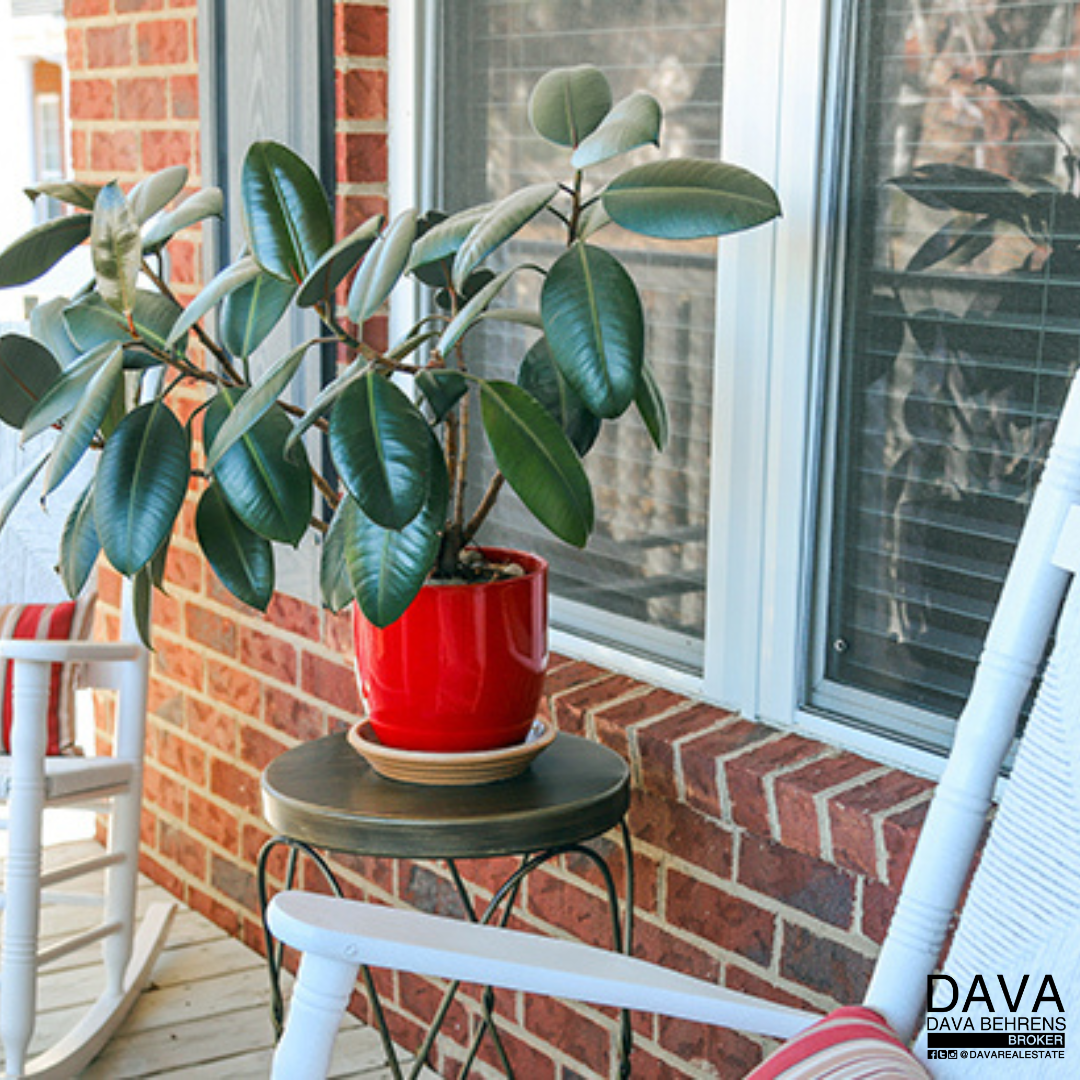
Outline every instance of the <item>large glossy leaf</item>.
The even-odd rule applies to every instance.
[[[499,274],[490,281],[465,304],[442,333],[437,346],[439,352],[445,356],[450,352],[468,330],[479,320],[489,305],[498,295],[516,272],[518,268],[513,268]]]
[[[561,375],[551,356],[545,338],[540,338],[528,351],[519,369],[517,379],[518,384],[532,395],[558,423],[580,456],[584,456],[592,447],[600,431],[601,421],[585,407],[580,398]]]
[[[153,574],[148,565],[135,573],[132,579],[132,612],[135,626],[141,641],[148,650],[153,651],[151,636],[152,629]]]
[[[898,187],[910,197],[931,208],[990,216],[1023,227],[1026,215],[1027,192],[1023,186],[1007,177],[988,171],[955,164],[926,164],[916,168],[910,173],[887,181]]]
[[[431,408],[435,422],[441,422],[468,389],[468,381],[460,372],[450,369],[427,369],[416,376],[416,384]]]
[[[210,484],[200,498],[196,513],[195,524],[199,543],[217,577],[234,596],[248,606],[265,611],[272,597],[275,577],[272,544],[248,528],[236,515],[216,484]]]
[[[407,268],[408,272],[415,274],[428,285],[445,285],[450,280],[424,273],[455,254],[474,227],[491,209],[490,203],[472,207],[449,216],[423,233],[414,243]]]
[[[428,459],[425,469],[430,478],[428,497],[420,513],[401,530],[386,529],[369,519],[358,504],[347,496],[336,511],[342,516],[343,548],[347,570],[353,592],[366,617],[377,626],[384,627],[396,620],[407,608],[422,586],[436,559],[445,522],[449,491],[447,472],[441,449],[434,437],[428,434]]]
[[[245,256],[220,271],[210,282],[180,314],[170,331],[166,343],[171,346],[229,294],[252,281],[263,273],[253,258]]]
[[[46,347],[52,354],[62,368],[66,368],[77,359],[81,351],[77,346],[68,329],[63,313],[70,303],[67,297],[59,296],[36,305],[30,313],[30,328],[31,336]]]
[[[362,262],[350,289],[347,308],[350,319],[358,325],[370,318],[383,304],[400,278],[408,262],[416,232],[417,216],[415,211],[407,210],[400,214],[376,240]]]
[[[329,441],[332,457],[347,490],[358,501],[366,516],[387,529],[401,529],[417,515],[427,499],[430,432],[422,415],[406,395],[386,377],[370,371],[345,389],[336,402],[330,421]]]
[[[347,494],[342,500],[331,521],[323,540],[320,559],[320,589],[323,605],[333,612],[337,613],[355,599],[345,559],[346,520],[357,505]]]
[[[101,185],[77,181],[59,181],[40,183],[24,189],[25,194],[34,202],[41,197],[52,199],[86,211],[92,211]]]
[[[188,170],[186,166],[178,165],[165,168],[139,181],[129,192],[127,198],[131,211],[140,226],[169,204],[183,190],[188,178]]]
[[[11,514],[47,461],[51,450],[47,449],[35,459],[10,483],[5,486],[0,493],[0,532],[4,528]]]
[[[354,361],[330,383],[321,390],[303,416],[295,424],[286,442],[286,453],[291,453],[293,447],[312,426],[329,412],[337,400],[347,387],[362,377],[370,369],[370,363],[366,358],[361,356]]]
[[[481,387],[481,407],[483,424],[498,466],[510,485],[533,515],[560,539],[579,547],[584,546],[593,527],[594,509],[589,481],[576,453],[559,425],[527,391],[511,383],[490,380]]]
[[[657,450],[664,451],[669,437],[669,421],[665,402],[650,365],[646,363],[642,367],[640,383],[635,398],[635,405]]]
[[[578,242],[566,251],[550,269],[541,293],[541,312],[549,348],[559,370],[590,411],[602,418],[616,418],[632,403],[638,384],[644,349],[644,318],[636,287],[626,270],[614,257],[602,249]]]
[[[114,352],[115,342],[107,342],[88,353],[61,374],[33,407],[22,424],[21,442],[24,444],[66,417],[77,405],[84,394],[89,383]]]
[[[297,293],[297,304],[303,308],[332,301],[334,292],[346,276],[357,264],[373,244],[382,227],[384,219],[380,214],[367,220],[352,233],[326,252],[311,270]]]
[[[333,222],[325,191],[312,169],[291,150],[275,142],[263,141],[251,144],[242,167],[241,189],[244,229],[253,255],[258,263],[271,274],[298,286],[333,243]]]
[[[551,202],[560,188],[554,183],[541,183],[518,190],[492,207],[474,226],[457,252],[453,268],[454,287],[460,292],[472,271],[490,254],[514,235]]]
[[[781,213],[778,198],[770,185],[752,172],[734,165],[695,159],[674,159],[640,166],[629,170],[612,181],[602,196],[603,205],[612,220],[630,230],[644,235],[666,239],[691,239],[724,235],[751,228],[777,217]]]
[[[93,514],[93,481],[92,480],[73,505],[65,521],[61,537],[59,568],[62,581],[68,594],[73,598],[81,592],[95,565],[101,549]]]
[[[123,377],[123,352],[118,344],[110,356],[94,375],[87,385],[86,390],[66,419],[61,433],[54,447],[44,479],[44,494],[48,495],[63,481],[84,455],[105,419],[115,398],[117,388]]]
[[[612,93],[609,83],[601,71],[591,64],[548,71],[536,84],[529,99],[528,108],[529,119],[535,131],[544,138],[558,145],[575,147],[598,127],[612,107]]]
[[[66,255],[90,236],[92,217],[88,214],[77,214],[49,221],[30,230],[0,252],[0,288],[4,288],[24,284],[34,280],[50,269]]]
[[[284,447],[292,429],[291,421],[280,405],[274,405],[218,462],[213,473],[231,507],[243,523],[265,539],[298,544],[310,522],[313,500],[311,472],[306,452],[301,444],[287,457]],[[224,422],[241,397],[239,391],[222,388],[205,412],[204,443],[212,446]]]
[[[190,458],[188,438],[184,428],[163,400],[157,399],[138,407],[128,414],[108,441],[102,453],[94,484],[94,519],[99,538],[107,558],[119,572],[130,577],[149,563],[169,535],[184,499],[189,480]]]
[[[124,194],[116,183],[112,182],[104,187],[97,197],[91,232],[91,250],[98,292],[106,302],[120,312],[128,312],[133,309],[142,256],[142,245],[139,224]]]
[[[658,146],[662,117],[661,105],[653,96],[643,91],[638,91],[616,104],[600,125],[577,147],[570,160],[574,169],[583,169],[603,162],[644,145]]]
[[[69,332],[79,348],[85,352],[108,342],[134,342],[127,315],[107,304],[97,293],[91,293],[65,309],[64,318]],[[140,289],[135,294],[133,310],[130,314],[138,336],[157,349],[163,350],[169,347],[170,334],[182,310],[177,302],[156,292]]]
[[[228,294],[222,304],[220,329],[222,342],[233,355],[247,358],[267,338],[287,310],[296,290],[295,286],[267,273],[262,273]]]
[[[259,421],[273,406],[295,376],[312,342],[306,342],[277,361],[244,393],[221,426],[207,452],[206,469],[212,471],[225,453]]]
[[[31,411],[60,375],[61,368],[50,350],[34,339],[15,333],[0,335],[0,420],[14,428],[21,428]]]
[[[218,187],[210,187],[194,193],[171,211],[159,215],[148,222],[143,232],[143,251],[148,254],[156,252],[177,233],[210,217],[222,217],[224,212],[224,194]]]

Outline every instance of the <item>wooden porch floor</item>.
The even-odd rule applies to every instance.
[[[143,1077],[231,1080],[268,1077],[272,1050],[267,973],[261,957],[196,913],[182,907],[176,912],[166,947],[157,961],[151,982],[122,1027],[94,1063],[81,1075],[89,1080],[116,1080]],[[97,993],[101,973],[96,962],[100,951],[92,946],[51,964],[40,981],[38,1025],[33,1046],[48,1044],[73,1023]],[[391,1077],[376,1033],[348,1016],[337,1040],[332,1077],[380,1080]],[[95,921],[95,908],[58,905],[46,908],[43,917],[45,940],[60,938]],[[74,851],[92,854],[101,849],[90,840],[47,849],[46,864],[71,857]],[[170,899],[165,891],[144,878],[140,881],[139,912],[156,900]],[[435,1073],[424,1069],[423,1077],[438,1080]]]

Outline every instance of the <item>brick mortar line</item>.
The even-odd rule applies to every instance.
[[[871,822],[874,840],[877,878],[883,883],[891,884],[888,870],[889,856],[884,834],[885,823],[891,818],[930,801],[935,789],[929,788],[889,807],[871,814]]]
[[[334,68],[336,72],[346,72],[358,70],[380,71],[385,72],[389,70],[389,59],[384,56],[353,56],[348,54],[336,53],[334,59]]]
[[[737,828],[734,818],[732,801],[727,783],[726,768],[721,768],[745,754],[754,752],[771,745],[788,736],[788,732],[778,730],[762,739],[717,757],[715,761],[717,791],[721,820]],[[733,714],[726,725],[746,718]]]
[[[888,766],[880,765],[835,784],[816,793],[812,797],[818,819],[819,839],[821,858],[833,865],[836,865],[832,842],[831,824],[829,818],[829,802],[838,795],[875,780],[896,770]]]
[[[387,117],[362,119],[352,119],[348,118],[338,119],[335,125],[335,136],[354,134],[371,134],[384,135],[388,134],[388,126],[389,122]]]
[[[83,81],[106,81],[115,85],[140,78],[163,79],[179,74],[198,76],[199,72],[198,64],[191,61],[180,61],[168,63],[160,63],[140,62],[136,60],[128,64],[119,64],[107,67],[83,67],[72,72],[70,77],[72,86]],[[77,121],[80,126],[85,122]]]
[[[821,749],[809,757],[776,768],[762,777],[762,783],[765,797],[770,838],[777,843],[783,843],[779,815],[779,810],[776,798],[775,785],[777,780],[808,766],[836,757],[836,749],[822,744]]]
[[[645,684],[639,683],[618,696],[606,699],[603,703],[585,709],[584,724],[584,729],[589,738],[596,742],[601,742],[597,729],[597,721],[596,714],[601,711],[618,706],[645,696],[653,689]],[[632,728],[625,728],[629,744]],[[633,770],[633,762],[630,762],[631,767]]]
[[[101,133],[116,134],[132,133],[142,135],[166,132],[182,132],[199,135],[200,127],[199,123],[188,118],[165,117],[157,118],[141,118],[111,117],[109,118],[93,118],[77,121],[80,130],[89,134]],[[80,179],[91,170],[80,170]]]
[[[639,740],[642,733],[647,733],[651,727],[689,710],[697,704],[687,697],[680,703],[669,707],[661,712],[635,723],[627,728],[628,743],[631,751],[631,765],[633,772],[634,787],[644,791],[643,758]],[[673,752],[673,772],[677,801],[685,804],[685,780],[682,767],[682,755],[678,751],[678,744],[692,736],[688,735],[670,742]],[[653,687],[647,685],[647,692],[651,692]]]

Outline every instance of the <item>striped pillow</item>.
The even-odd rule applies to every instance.
[[[52,604],[13,604],[0,606],[0,639],[75,640],[87,638],[91,632],[95,594],[78,600]],[[48,713],[48,733],[46,754],[51,755],[75,754],[79,752],[75,744],[75,693],[78,675],[77,664],[53,664]],[[13,716],[13,662],[0,663],[0,753],[10,753],[10,739]]]
[[[747,1076],[745,1080],[818,1080],[824,1076],[855,1080],[926,1080],[930,1075],[878,1013],[861,1006],[839,1008],[787,1042]]]

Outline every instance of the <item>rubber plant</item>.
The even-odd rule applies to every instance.
[[[81,244],[90,245],[95,277],[78,295],[50,299],[32,311],[29,335],[10,333],[0,339],[0,416],[30,444],[51,428],[60,433],[7,489],[0,504],[0,526],[40,475],[46,498],[88,451],[99,455],[92,481],[77,500],[63,529],[59,565],[67,590],[78,593],[100,553],[147,599],[156,584],[179,512],[192,487],[197,495],[196,530],[202,550],[221,582],[243,603],[264,610],[274,590],[274,543],[298,544],[310,527],[323,535],[321,579],[324,603],[336,611],[355,599],[372,623],[384,627],[404,612],[426,579],[474,573],[462,557],[505,482],[544,526],[570,544],[584,546],[593,527],[594,505],[582,461],[602,424],[635,407],[660,449],[667,429],[663,402],[644,355],[644,315],[628,270],[596,241],[610,221],[639,234],[673,241],[718,236],[757,226],[779,215],[778,197],[765,181],[735,165],[683,158],[632,166],[601,187],[590,184],[590,169],[660,139],[661,107],[641,91],[617,103],[600,70],[587,66],[549,71],[531,93],[529,116],[536,135],[566,150],[568,180],[530,184],[496,202],[445,214],[404,212],[388,223],[376,216],[337,241],[330,200],[310,166],[281,144],[257,141],[246,153],[240,180],[246,246],[185,308],[165,279],[167,245],[179,232],[223,211],[218,189],[201,190],[173,205],[188,181],[184,168],[165,169],[125,192],[116,184],[57,183],[27,192],[68,203],[71,213],[30,230],[0,254],[0,288],[33,281]],[[519,321],[537,330],[514,382],[484,377],[468,355],[469,335],[490,318]],[[412,275],[437,293],[431,313],[387,349],[374,349],[363,333],[404,275]],[[486,266],[516,234],[540,214],[557,224],[566,241],[550,265]],[[292,306],[317,313],[323,333],[252,371],[251,356]],[[337,345],[344,364],[305,411],[289,404],[289,386],[325,341]],[[466,486],[470,406],[475,400],[497,470],[483,492]],[[516,275],[539,276],[538,311],[499,307],[497,298]],[[303,437],[311,428],[325,433],[336,480],[333,484],[311,464]],[[176,391],[193,383],[205,387],[206,403],[182,423]],[[197,452],[192,427],[200,423],[205,459]],[[150,371],[158,374],[153,393],[139,389]]]

